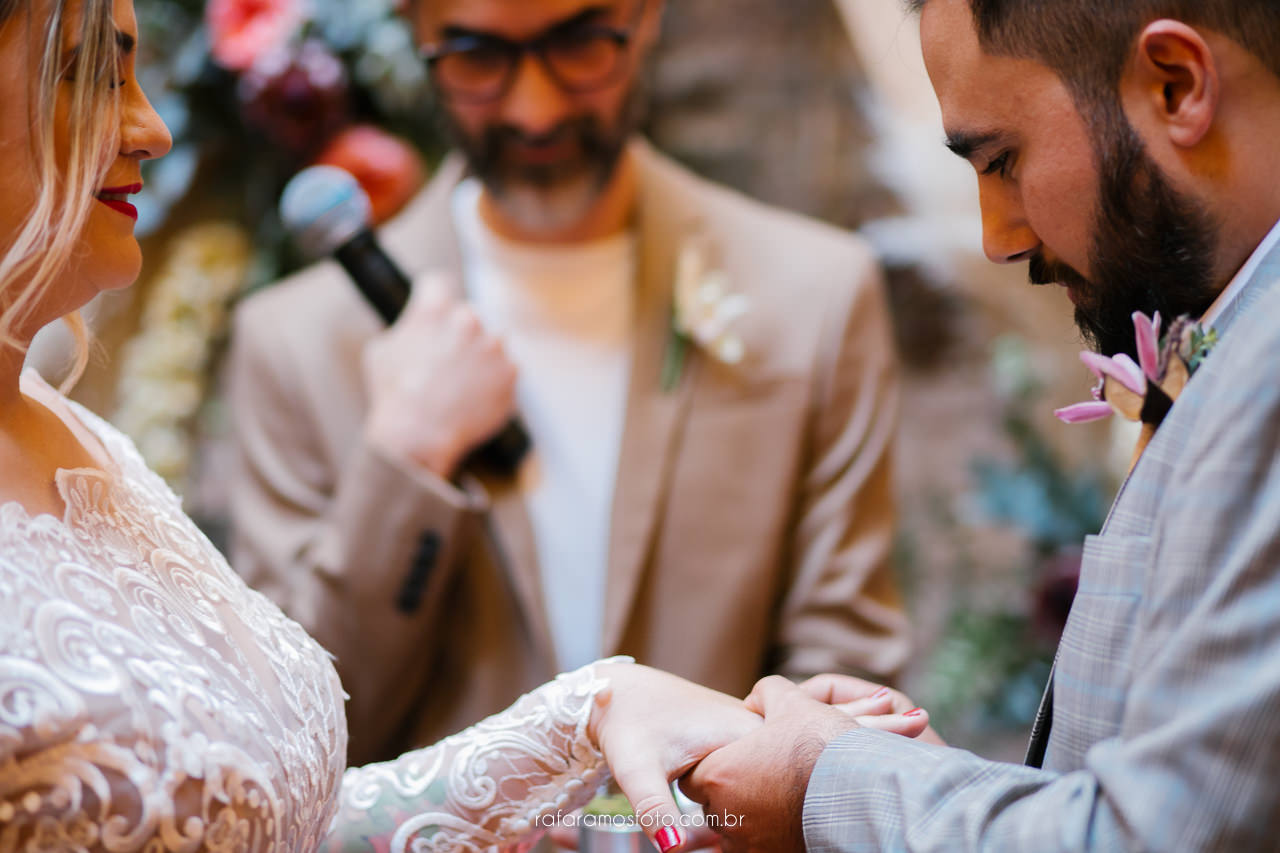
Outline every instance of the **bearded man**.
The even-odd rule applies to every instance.
[[[759,684],[749,704],[767,717],[763,729],[705,759],[684,788],[719,814],[741,816],[725,826],[730,850],[897,851],[1274,851],[1280,830],[1280,564],[1280,6],[1269,0],[917,0],[926,65],[941,107],[949,147],[972,164],[978,175],[986,254],[997,263],[1029,262],[1031,280],[1066,286],[1084,336],[1113,361],[1086,356],[1106,377],[1106,401],[1144,421],[1149,437],[1100,534],[1085,541],[1080,583],[1024,766],[996,763],[944,745],[931,733],[911,741],[860,728],[834,707],[875,693],[875,686],[840,677],[821,678],[801,688],[771,678]],[[1156,344],[1154,313],[1163,318],[1164,342]]]
[[[375,760],[460,729],[576,663],[619,652],[739,696],[767,672],[796,676],[830,670],[891,676],[907,657],[906,622],[888,569],[893,527],[890,462],[897,392],[891,335],[876,264],[860,239],[711,186],[657,153],[636,135],[644,61],[658,34],[661,0],[415,0],[408,12],[457,149],[422,193],[380,236],[389,253],[416,282],[410,306],[387,330],[335,265],[321,264],[250,299],[239,311],[233,343],[231,398],[243,463],[233,496],[234,565],[333,651],[348,692],[352,762]],[[464,459],[518,410],[533,446],[513,478],[467,467]]]

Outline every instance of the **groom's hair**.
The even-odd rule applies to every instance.
[[[1136,37],[1148,23],[1164,17],[1223,34],[1257,56],[1273,74],[1280,78],[1280,0],[968,0],[981,46],[989,54],[1031,59],[1052,68],[1070,89],[1081,111],[1087,114],[1100,107],[1107,111],[1118,99],[1118,84]],[[909,10],[919,12],[931,0],[906,0]]]

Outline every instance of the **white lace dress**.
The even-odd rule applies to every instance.
[[[343,771],[347,735],[341,686],[325,651],[265,597],[247,588],[182,510],[178,498],[145,465],[128,439],[88,411],[71,403],[73,413],[99,438],[111,458],[108,470],[62,470],[57,477],[66,517],[30,516],[17,502],[0,505],[0,851],[267,851],[356,850],[471,851],[532,841],[544,816],[583,804],[606,776],[603,760],[584,733],[594,695],[603,685],[589,666],[526,695],[510,709],[432,747],[380,764]]]

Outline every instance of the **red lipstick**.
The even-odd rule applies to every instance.
[[[127,201],[127,196],[140,192],[143,186],[140,182],[128,185],[103,188],[95,196],[96,200],[116,211],[136,221],[138,217],[138,212],[135,206]]]

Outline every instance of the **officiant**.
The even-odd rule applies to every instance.
[[[233,496],[233,565],[333,651],[347,691],[353,761],[371,760],[438,737],[490,713],[563,668],[616,651],[739,696],[767,672],[797,677],[829,670],[891,679],[908,656],[907,622],[888,566],[894,531],[891,460],[899,386],[884,295],[873,253],[856,236],[765,206],[699,179],[638,136],[646,59],[658,34],[662,0],[417,0],[408,11],[456,149],[429,184],[379,235],[388,252],[416,283],[408,310],[387,329],[335,264],[320,264],[249,299],[238,312],[231,363],[231,402],[241,463]],[[516,469],[505,474],[467,464],[473,450],[517,414],[533,444]]]

